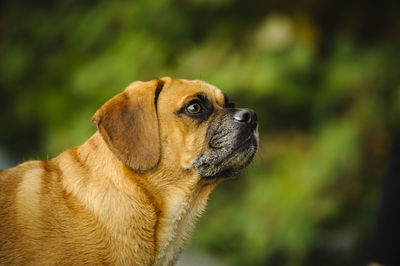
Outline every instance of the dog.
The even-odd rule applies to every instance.
[[[95,112],[92,121],[98,130],[82,145],[66,150],[54,159],[43,161],[29,161],[12,168],[0,171],[0,265],[96,265],[100,264],[115,265],[172,265],[177,259],[185,244],[189,239],[195,223],[204,210],[210,193],[219,181],[235,175],[250,163],[258,148],[257,117],[254,111],[247,109],[238,109],[221,90],[203,81],[164,78],[146,82],[134,82]]]

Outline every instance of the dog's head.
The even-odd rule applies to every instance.
[[[110,149],[125,165],[135,172],[142,173],[155,170],[160,167],[179,169],[187,172],[196,171],[201,178],[209,180],[232,176],[249,164],[256,152],[258,145],[257,118],[254,111],[247,109],[236,109],[224,93],[215,87],[202,81],[179,80],[168,78],[164,78],[148,82],[135,82],[122,92],[103,105],[95,114],[92,120],[98,128],[100,133]]]

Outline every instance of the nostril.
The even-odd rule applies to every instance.
[[[253,122],[257,122],[257,115],[254,111],[253,114]]]
[[[233,116],[234,119],[240,122],[245,122],[247,123],[251,121],[252,120],[252,116],[249,110],[243,109],[235,112]]]

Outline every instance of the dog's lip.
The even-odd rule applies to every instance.
[[[256,135],[257,129],[254,130],[253,129],[243,141],[231,152],[236,152],[242,146],[246,144],[250,139],[255,138],[255,139],[257,138]],[[221,145],[219,146],[214,143],[212,142],[214,141],[210,141],[208,145],[209,145],[210,148],[218,150],[224,148],[224,145]],[[217,142],[218,144],[218,141]]]
[[[250,141],[251,143],[253,138],[255,141],[256,137],[254,133],[255,132],[252,132],[245,140],[241,142],[242,143],[238,145],[238,147],[233,150],[232,153],[234,153],[239,150],[243,147],[247,145]]]
[[[253,142],[253,137],[255,142],[256,136],[255,138],[254,134],[250,134],[244,141],[242,141],[240,145],[239,145],[234,149],[226,156],[224,160],[228,159],[229,158],[234,154],[240,150],[244,148],[249,144],[252,142]],[[217,166],[219,165],[223,162],[221,161],[220,161],[217,163],[213,165]]]
[[[250,134],[250,136],[244,141],[226,157],[225,158],[225,159],[229,159],[232,156],[237,152],[253,142],[254,145],[258,145],[256,143],[256,138],[254,134]],[[207,180],[212,180],[217,179],[221,177],[227,176],[231,176],[233,172],[234,174],[235,172],[235,170],[231,168],[228,168],[226,169],[214,176],[203,176],[202,178],[206,179]],[[215,166],[218,166],[223,162],[221,161],[217,163],[213,165]],[[252,158],[254,155],[253,153]],[[254,141],[253,139],[254,137]]]

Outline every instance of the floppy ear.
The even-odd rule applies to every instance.
[[[131,85],[123,92],[117,95],[107,102],[96,112],[92,118],[92,122],[96,125],[102,137],[110,149],[123,163],[136,172],[145,172],[150,170],[157,166],[159,162],[161,153],[161,149],[157,111],[157,99],[165,82],[161,80],[146,82],[136,82]]]

